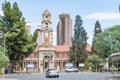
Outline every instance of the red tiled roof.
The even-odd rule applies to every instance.
[[[92,46],[91,45],[87,45],[86,49],[88,52],[92,52]]]
[[[56,45],[52,47],[56,50],[55,51],[61,52],[62,51],[68,52],[70,50],[70,46],[68,45]],[[86,49],[88,52],[92,52],[92,46],[91,45],[87,45]],[[34,51],[34,52],[38,51],[41,46],[39,45],[37,45]]]
[[[37,45],[34,50],[34,52],[38,51],[40,47],[40,45]]]
[[[68,52],[70,50],[70,46],[66,45],[56,45],[58,46],[53,46],[56,52],[57,50],[59,52],[60,51],[64,51]]]

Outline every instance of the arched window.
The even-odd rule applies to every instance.
[[[48,28],[48,23],[45,24],[46,28]]]
[[[48,20],[48,16],[45,16],[45,20]]]

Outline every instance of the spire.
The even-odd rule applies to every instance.
[[[51,15],[51,14],[48,10],[47,8],[43,13],[42,15]]]

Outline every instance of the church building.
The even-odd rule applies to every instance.
[[[53,30],[52,25],[51,16],[50,12],[46,9],[43,13],[42,15],[42,19],[41,24],[38,30],[38,36],[37,41],[38,45],[35,49],[33,53],[31,53],[28,57],[23,60],[22,65],[22,71],[25,72],[28,70],[30,72],[41,72],[41,73],[45,71],[46,69],[51,68],[57,68],[58,70],[63,69],[65,68],[65,64],[69,61],[68,50],[69,52],[69,46],[67,45],[59,45],[53,46]]]
[[[70,45],[53,45],[53,31],[51,18],[51,14],[47,9],[43,12],[42,17],[42,19],[41,24],[38,30],[38,35],[37,42],[38,44],[33,52],[34,53],[32,53],[26,58],[20,63],[22,63],[21,67],[22,67],[21,71],[24,72],[38,72],[43,73],[46,69],[51,68],[56,68],[60,71],[64,70],[65,69],[65,65],[68,61],[69,63],[69,55],[68,53],[70,49]]]

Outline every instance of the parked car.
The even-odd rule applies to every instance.
[[[70,66],[71,67],[67,67],[65,68],[65,72],[78,72],[78,69]]]
[[[54,69],[48,69],[46,72],[46,78],[54,77],[58,77],[59,79],[59,71],[58,73],[57,69],[53,68]]]

